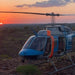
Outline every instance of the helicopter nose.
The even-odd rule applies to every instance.
[[[23,56],[27,53],[23,50],[22,50],[19,52],[19,56]]]
[[[22,62],[24,62],[24,60],[37,60],[39,56],[39,55],[43,55],[43,52],[41,51],[30,49],[23,49],[19,52],[19,56],[23,57],[22,58]]]
[[[38,56],[43,54],[43,52],[41,51],[30,49],[23,49],[19,52],[19,56]]]

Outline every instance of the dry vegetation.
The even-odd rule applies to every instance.
[[[15,71],[15,68],[20,65],[24,65],[25,63],[24,64],[20,62],[20,60],[18,56],[18,53],[27,39],[28,39],[29,36],[34,35],[33,30],[32,32],[32,27],[36,32],[42,28],[39,26],[34,26],[36,27],[32,26],[21,26],[23,27],[19,26],[21,27],[15,26],[12,27],[1,27],[0,30],[0,75],[17,75]],[[73,69],[75,69],[75,68],[72,69],[72,67],[69,71],[68,69],[69,72],[69,74],[68,73],[68,72],[64,71],[63,73],[63,71],[59,73],[55,74],[56,75],[72,75],[74,74],[71,72],[75,71]],[[43,70],[43,72],[51,70],[52,67],[49,67],[47,63],[46,65],[45,63],[46,67],[44,66],[40,68],[41,67],[39,67],[42,72]],[[62,65],[60,63],[59,61],[59,65]],[[75,30],[74,26],[73,29],[74,30]],[[74,60],[75,60],[74,56],[73,59]],[[62,63],[64,63],[63,61]]]
[[[32,26],[25,26],[21,27],[10,27],[12,28],[8,27],[0,28],[0,55],[7,55],[13,57],[19,56],[18,55],[18,53],[27,39],[28,39],[29,36],[34,35],[33,31],[32,30]],[[34,28],[37,32],[39,29],[39,27],[35,28]]]

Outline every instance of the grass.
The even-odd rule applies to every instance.
[[[0,55],[0,60],[7,59],[11,59],[13,58],[7,55]]]
[[[24,75],[40,75],[41,72],[39,71],[41,70],[37,69],[39,68],[33,65],[24,65],[22,66],[18,66],[16,69],[17,72]]]

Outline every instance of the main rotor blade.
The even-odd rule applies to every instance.
[[[52,12],[53,13],[40,13],[28,12],[19,12],[7,11],[0,11],[0,13],[13,13],[26,14],[31,14],[40,15],[53,16],[75,16],[75,14],[56,14]]]
[[[51,13],[40,13],[28,12],[19,12],[7,11],[0,11],[0,13],[13,13],[26,14],[31,14],[40,15],[53,16],[61,16],[58,14],[54,14],[53,12]]]
[[[7,11],[0,11],[0,13],[14,13],[25,14],[30,14],[41,15],[47,15],[44,13],[39,13],[27,12],[19,12]]]
[[[60,14],[60,16],[75,16],[75,14]]]

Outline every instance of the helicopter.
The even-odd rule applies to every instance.
[[[75,66],[75,64],[72,60],[70,56],[71,55],[68,55],[68,53],[74,51],[72,50],[74,45],[74,41],[73,40],[75,39],[75,35],[70,27],[62,25],[54,25],[54,20],[55,22],[54,17],[57,16],[75,16],[75,14],[56,14],[52,12],[53,13],[41,13],[25,12],[20,12],[4,11],[0,11],[0,13],[13,13],[26,14],[30,14],[41,15],[52,16],[52,25],[50,26],[46,26],[46,28],[42,30],[40,30],[37,34],[34,30],[34,35],[30,36],[26,42],[25,43],[21,50],[19,52],[19,56],[23,57],[22,58],[22,62],[24,62],[25,59],[36,60],[41,59],[45,59],[50,60],[50,61],[54,67],[55,69],[55,71],[48,74],[52,74],[57,72],[68,68],[73,67]],[[59,57],[65,55],[66,55],[70,58],[69,59],[71,62],[73,64],[66,67],[59,69],[57,69],[54,63],[51,59],[54,57]]]

